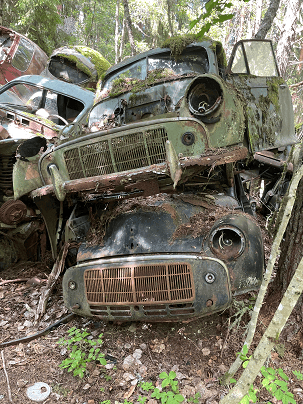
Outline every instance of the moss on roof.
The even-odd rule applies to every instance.
[[[84,46],[75,46],[75,49],[83,55],[90,59],[93,64],[94,64],[98,74],[98,78],[99,78],[108,70],[111,65],[99,52],[91,48]]]

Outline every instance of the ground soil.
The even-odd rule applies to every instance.
[[[221,397],[227,393],[228,388],[220,385],[220,378],[233,362],[244,341],[246,326],[249,320],[249,310],[243,315],[237,327],[228,328],[239,316],[243,307],[248,307],[257,293],[250,293],[238,298],[238,302],[224,312],[187,323],[125,323],[121,324],[107,323],[93,319],[76,317],[67,324],[63,324],[46,335],[26,343],[18,343],[3,349],[0,361],[0,404],[10,404],[7,380],[10,386],[12,400],[14,404],[34,403],[27,395],[28,388],[38,382],[45,382],[53,391],[43,403],[67,403],[96,404],[109,399],[111,404],[128,402],[137,403],[139,396],[148,396],[140,387],[140,381],[151,381],[155,386],[160,384],[159,373],[175,370],[180,392],[190,403],[197,392],[201,394],[197,402],[203,404],[218,404]],[[21,264],[0,273],[0,283],[6,280],[15,280],[0,286],[0,343],[25,337],[45,328],[66,315],[62,295],[60,280],[48,301],[46,313],[38,325],[34,325],[34,315],[42,288],[51,270],[51,264],[31,263]],[[303,336],[302,317],[292,314],[277,344],[266,364],[276,369],[281,367],[290,378],[289,388],[298,403],[303,403],[303,383],[294,377],[292,370],[303,371]],[[94,339],[103,332],[103,341],[102,349],[107,359],[106,367],[93,363],[89,364],[88,370],[82,380],[58,366],[68,355],[67,349],[57,344],[60,338],[67,338],[67,332],[72,326],[89,331]],[[278,299],[267,299],[263,305],[252,349],[256,346],[268,324],[278,303]],[[263,389],[259,392],[260,402],[280,403]],[[148,397],[146,404],[157,404],[161,400],[154,400]],[[260,382],[257,378],[255,387],[260,388]],[[28,283],[25,279],[31,279]]]

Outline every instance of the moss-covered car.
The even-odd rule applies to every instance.
[[[43,73],[48,77],[57,79],[91,89],[95,89],[98,81],[110,66],[110,63],[97,51],[86,46],[81,46],[80,45],[71,47],[65,46],[54,50],[50,57],[46,68]]]
[[[0,220],[0,269],[3,269],[20,259],[27,259],[36,260],[38,251],[46,249],[46,238],[43,221],[37,212],[37,209],[31,198],[24,197],[22,201],[18,199],[19,195],[18,189],[22,190],[22,196],[26,190],[27,179],[30,179],[32,185],[40,186],[39,174],[30,168],[36,166],[39,159],[48,146],[55,143],[59,135],[63,137],[79,131],[82,125],[86,123],[87,115],[93,104],[93,94],[76,86],[39,76],[23,76],[12,81],[0,89]],[[15,177],[15,200],[13,189],[13,166],[16,161],[16,152],[18,157],[17,171]],[[27,139],[26,145],[21,144]]]
[[[69,243],[68,267],[63,280],[64,299],[68,308],[81,315],[96,316],[104,320],[142,320],[146,321],[187,320],[227,308],[231,301],[232,294],[258,288],[262,277],[264,256],[261,231],[254,217],[255,203],[253,196],[256,181],[262,178],[266,185],[263,201],[273,210],[291,174],[291,165],[285,166],[288,146],[296,142],[291,99],[288,87],[280,76],[270,41],[241,41],[235,47],[228,66],[220,43],[208,39],[189,45],[177,55],[168,48],[154,49],[126,60],[108,70],[96,97],[86,131],[63,138],[40,155],[36,171],[40,178],[40,188],[29,182],[26,188],[16,191],[20,197],[29,195],[35,202],[45,218],[54,257],[64,243]],[[285,167],[285,176],[280,175]]]

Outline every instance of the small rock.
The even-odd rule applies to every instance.
[[[25,386],[28,382],[27,380],[21,379],[17,381],[17,386],[21,388]]]
[[[128,331],[133,333],[136,332],[136,325],[135,324],[131,324],[131,325],[128,329]]]
[[[92,373],[92,377],[95,377],[100,375],[100,371],[97,367]]]
[[[95,400],[88,400],[88,403],[86,404],[95,404]]]
[[[126,349],[130,349],[131,348],[131,344],[127,343],[124,345],[125,350]]]
[[[208,390],[203,382],[202,382],[197,385],[196,386],[196,392],[199,392],[201,395],[201,399],[206,399],[214,397],[217,395],[217,391],[215,390]]]
[[[205,357],[206,356],[210,355],[210,351],[211,352],[209,348],[204,348],[202,349],[202,353]]]
[[[145,378],[147,375],[147,367],[145,365],[141,365],[138,371],[139,373],[142,377],[143,378]]]
[[[133,357],[138,360],[139,359],[141,358],[142,354],[142,350],[138,349],[136,349],[133,354]]]
[[[181,394],[185,397],[193,397],[195,395],[196,391],[197,390],[193,387],[194,386],[186,385],[180,390],[180,394]]]
[[[134,380],[135,378],[135,376],[133,374],[129,373],[128,374],[127,372],[123,374],[123,379],[127,381]]]
[[[0,323],[0,327],[2,327],[8,323],[8,321],[4,320],[3,319]]]
[[[113,363],[108,363],[110,364],[106,364],[105,367],[107,370],[113,369],[112,368],[116,365]]]
[[[184,379],[189,378],[183,374],[182,373],[177,371],[176,374],[176,379],[179,380],[180,380]]]
[[[138,381],[138,379],[135,379],[131,381],[131,385],[133,386],[137,385]]]
[[[62,348],[60,351],[60,353],[62,356],[66,355],[67,351],[67,349],[66,348]]]
[[[164,341],[158,341],[160,340],[156,339],[151,342],[151,348],[152,352],[159,353],[163,352],[165,350],[165,346],[163,342]]]
[[[147,330],[148,329],[148,325],[147,324],[143,324],[142,326],[142,330]]]
[[[147,344],[143,343],[139,345],[141,346],[140,347],[142,351],[145,351],[147,348]]]
[[[87,383],[83,388],[83,390],[88,390],[91,386],[91,385]]]
[[[135,358],[131,355],[130,355],[126,357],[123,362],[122,367],[125,370],[127,370],[134,365],[135,361]]]
[[[151,400],[148,400],[146,404],[158,404],[158,401],[154,399],[149,399]]]

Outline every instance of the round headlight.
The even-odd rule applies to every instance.
[[[219,83],[215,80],[206,76],[205,78],[198,78],[192,85],[189,91],[187,96],[189,109],[192,114],[203,117],[209,115],[218,109],[221,103],[223,98],[223,91]]]
[[[223,225],[213,230],[210,236],[210,247],[213,253],[222,259],[226,259],[228,260],[237,258],[238,256],[242,254],[245,248],[245,239],[243,234],[240,230],[233,226]]]

